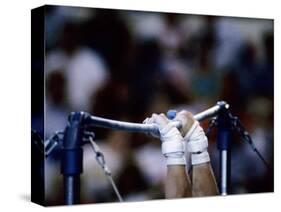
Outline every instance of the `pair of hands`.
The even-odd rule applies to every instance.
[[[175,121],[179,121],[182,125],[180,132],[184,138],[192,126],[195,122],[196,121],[193,117],[192,113],[184,110],[176,114],[176,117],[172,120]],[[159,126],[159,130],[163,129],[171,121],[162,113],[160,114],[154,114],[149,118],[145,119],[143,123],[148,124],[156,124]]]
[[[209,155],[207,151],[208,144],[208,140],[203,130],[197,121],[193,117],[191,113],[187,111],[180,111],[172,121],[178,121],[183,125],[180,131],[176,128],[172,122],[163,114],[153,114],[151,117],[144,120],[144,123],[149,124],[157,124],[159,128],[160,136],[162,143],[162,152],[167,160],[167,165],[186,165],[185,156],[185,146],[187,146],[187,151],[191,152],[191,161],[192,165],[195,165],[208,162],[210,161]]]

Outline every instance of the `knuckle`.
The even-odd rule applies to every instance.
[[[156,118],[158,115],[154,113],[152,114],[152,118]]]
[[[180,112],[182,113],[181,114],[189,118],[193,117],[193,114],[191,112],[184,110]]]

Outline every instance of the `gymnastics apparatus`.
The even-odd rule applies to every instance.
[[[87,143],[91,143],[96,156],[96,160],[103,170],[111,184],[120,202],[123,201],[121,196],[112,178],[110,170],[106,164],[104,156],[98,147],[94,140],[95,136],[94,132],[87,130],[87,127],[91,126],[116,130],[121,130],[140,133],[150,133],[159,134],[158,126],[155,124],[145,124],[126,122],[102,118],[83,112],[73,112],[69,115],[67,125],[63,131],[58,131],[50,138],[44,142],[44,147],[45,157],[48,157],[54,149],[61,149],[61,174],[63,175],[64,187],[64,203],[68,205],[77,204],[80,202],[80,176],[83,172],[83,151],[82,146]],[[227,195],[230,182],[230,155],[232,138],[232,134],[234,131],[240,134],[243,139],[250,144],[252,148],[267,167],[269,166],[264,159],[255,146],[249,134],[245,129],[238,118],[232,115],[231,113],[229,104],[223,101],[219,101],[216,105],[193,116],[198,121],[202,121],[206,119],[210,119],[209,124],[209,128],[207,134],[209,134],[211,129],[216,127],[218,131],[217,138],[217,145],[220,155],[220,172],[219,187],[221,195]],[[176,115],[176,110],[171,110],[167,112],[167,116],[171,121]],[[179,129],[181,128],[181,123],[174,121],[174,125]]]

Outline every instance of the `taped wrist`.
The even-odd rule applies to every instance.
[[[209,162],[210,160],[209,155],[207,151],[208,145],[208,140],[202,128],[196,120],[184,138],[184,141],[187,142],[187,151],[188,151],[193,154],[191,154],[191,161],[192,165],[194,165]]]
[[[184,141],[179,130],[172,124],[174,123],[168,123],[165,127],[159,130],[160,132],[161,139],[162,143],[162,154],[165,156],[167,165],[185,165],[186,163],[184,154],[185,146]]]
[[[202,152],[207,151],[208,144],[208,140],[203,130],[199,124],[196,120],[184,138],[184,141],[187,142],[187,150],[192,153],[198,153]]]
[[[209,155],[207,151],[203,151],[205,152],[191,154],[191,163],[192,165],[196,165],[209,162],[210,160],[210,159]]]

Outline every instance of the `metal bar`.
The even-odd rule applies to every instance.
[[[195,115],[194,114],[194,118],[198,121],[202,121],[206,119],[214,116],[217,115],[220,110],[224,108],[229,108],[229,105],[227,103],[223,102],[218,102],[216,105],[206,110]]]
[[[230,173],[231,169],[230,164],[231,156],[230,158],[231,152],[231,138],[232,122],[230,114],[228,107],[224,107],[219,112],[217,116],[217,122],[218,134],[217,147],[220,152],[220,192],[223,196],[228,194],[229,192]]]
[[[90,116],[86,121],[85,119],[85,123],[96,127],[107,128],[117,130],[124,130],[134,132],[142,132],[147,133],[153,131],[158,131],[158,128],[156,124],[145,124],[135,123],[120,121],[113,120],[99,117],[95,116]]]
[[[80,202],[80,176],[78,175],[71,175],[67,176],[64,176],[64,203],[67,205],[79,204]]]
[[[90,125],[97,127],[113,129],[118,130],[123,130],[132,132],[151,133],[159,133],[158,126],[155,124],[144,124],[127,122],[108,119],[95,116],[89,116],[85,121],[84,123]],[[222,108],[227,108],[230,106],[226,103],[224,102],[218,102],[216,105],[202,112],[195,115],[194,116],[195,119],[199,121],[215,116]],[[178,128],[181,128],[181,123],[179,122],[175,122],[175,126]]]
[[[228,181],[227,183],[228,177],[228,154],[227,150],[221,150],[220,155],[221,158],[220,163],[221,163],[220,166],[221,185],[220,184],[221,194],[222,195],[224,196],[227,195],[227,191],[228,191],[227,187]]]
[[[64,203],[67,205],[77,204],[80,203],[80,175],[83,171],[83,153],[82,144],[83,132],[81,126],[81,122],[84,117],[84,113],[80,112],[71,113],[68,119],[68,123],[64,133],[62,153],[61,160],[61,174],[63,175],[64,185]]]

